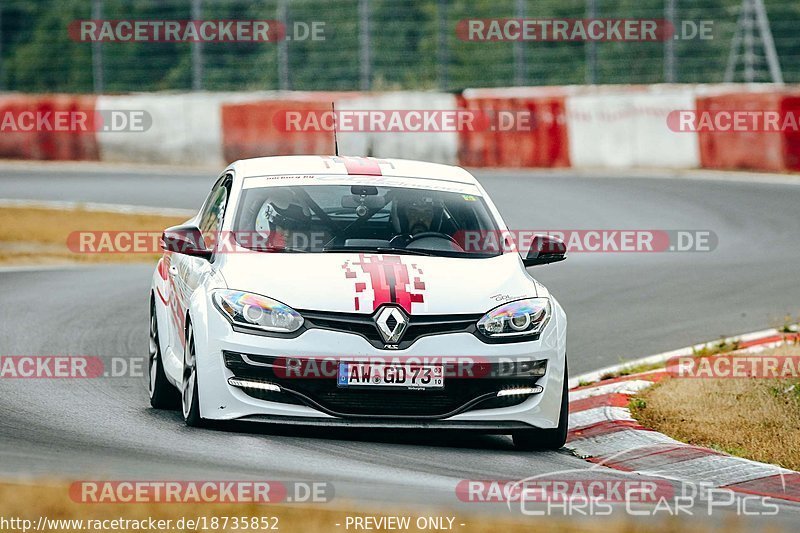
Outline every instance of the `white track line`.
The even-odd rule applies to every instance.
[[[102,266],[101,264],[81,263],[82,264],[72,263],[63,263],[65,264],[42,265],[30,265],[8,266],[0,267],[0,274],[5,273],[28,272],[59,270],[70,270],[82,268],[86,268],[92,266]]]
[[[19,199],[0,199],[0,208],[22,208],[64,210],[81,210],[93,212],[102,212],[126,214],[135,214],[160,216],[193,217],[198,211],[188,209],[168,208],[119,204],[88,202],[58,201],[50,201]]]
[[[194,177],[200,174],[205,174],[212,180],[219,174],[222,164],[218,166],[200,165],[186,165],[153,164],[128,162],[93,161],[21,160],[0,160],[0,171],[15,171],[20,172],[31,171],[35,172],[52,171],[64,171],[100,173],[106,174],[115,173],[147,174],[151,175],[155,173],[162,175],[186,177]]]
[[[729,182],[760,184],[772,184],[796,186],[800,185],[800,173],[777,173],[699,169],[673,169],[641,167],[612,169],[606,168],[573,167],[563,168],[536,168],[524,169],[509,167],[478,168],[468,167],[467,169],[478,177],[499,174],[523,175],[527,177],[550,177],[557,176],[566,178],[619,179],[664,179]]]
[[[712,341],[701,343],[691,346],[648,356],[638,359],[606,367],[574,377],[569,380],[569,389],[577,387],[580,382],[587,382],[592,383],[600,380],[601,376],[608,373],[613,373],[634,366],[645,364],[651,364],[662,363],[673,357],[691,356],[695,350],[699,350],[721,340],[717,339]],[[736,340],[747,342],[761,338],[776,335],[778,332],[774,328],[730,337],[723,340],[727,343]]]

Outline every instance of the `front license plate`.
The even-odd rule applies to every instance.
[[[338,387],[343,388],[367,387],[372,388],[389,388],[399,387],[411,390],[434,389],[440,389],[444,387],[443,367],[439,365],[404,365],[356,363],[352,362],[340,362],[338,370],[337,383]]]

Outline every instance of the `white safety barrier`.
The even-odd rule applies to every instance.
[[[152,121],[147,131],[124,131],[106,132],[101,130],[97,133],[101,160],[115,162],[158,163],[171,164],[217,165],[225,164],[222,149],[221,104],[229,102],[235,102],[263,98],[266,93],[145,93],[115,96],[99,96],[96,105],[97,110],[142,110],[148,113]]]
[[[365,131],[367,132],[340,132],[339,137],[339,147],[342,154],[391,158],[402,158],[449,164],[457,164],[458,141],[458,133],[454,131],[422,131],[408,132]],[[337,111],[362,110],[409,110],[422,111],[441,110],[452,111],[457,109],[456,97],[452,94],[433,92],[391,92],[341,100],[337,105]]]
[[[567,129],[569,141],[570,160],[573,167],[629,168],[634,167],[695,168],[700,167],[698,133],[674,132],[667,125],[667,116],[674,110],[695,110],[695,89],[691,87],[655,87],[645,91],[574,95],[566,98]]]

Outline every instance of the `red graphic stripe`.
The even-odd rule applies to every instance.
[[[345,166],[346,170],[349,175],[359,175],[382,176],[382,172],[378,163],[376,160],[368,158],[356,157],[340,157]]]
[[[160,287],[159,289],[157,286],[156,291],[160,299],[164,304],[168,306],[169,304],[168,298],[165,297],[161,292]]]
[[[421,277],[421,270],[412,265],[419,275],[414,277],[413,286],[407,265],[403,263],[400,256],[386,255],[375,255],[359,254],[359,260],[353,263],[346,261],[342,266],[346,278],[355,280],[358,274],[351,265],[358,265],[363,273],[369,276],[369,285],[373,298],[373,312],[385,304],[396,304],[411,314],[412,303],[424,303],[424,296],[425,284]],[[354,305],[356,312],[362,307],[359,301],[362,294],[369,298],[368,284],[362,281],[354,281],[354,288],[355,294]]]
[[[168,280],[168,268],[169,266],[163,257],[159,259],[157,266],[157,270],[160,277],[164,280]]]

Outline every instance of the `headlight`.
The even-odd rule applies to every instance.
[[[302,326],[304,321],[301,315],[291,308],[277,301],[267,297],[241,291],[220,289],[213,292],[213,299],[216,305],[232,324],[271,332],[290,333],[296,331]]]
[[[538,334],[543,330],[550,316],[550,303],[548,298],[532,298],[508,303],[494,309],[482,317],[477,324],[478,330],[485,336],[491,338],[497,338],[523,336]]]

